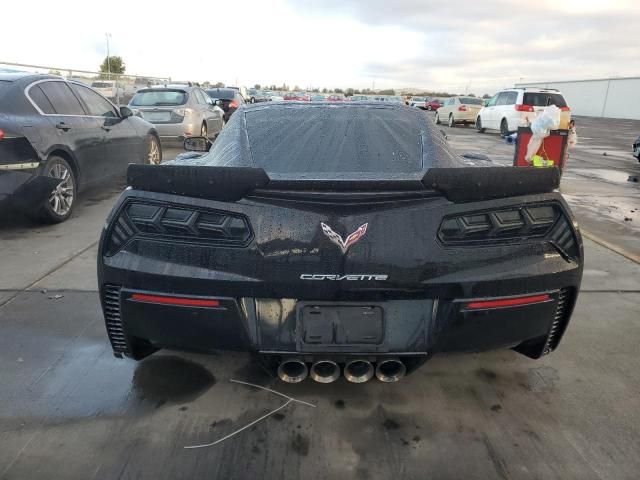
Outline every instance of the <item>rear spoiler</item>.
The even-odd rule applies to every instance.
[[[414,191],[429,190],[436,191],[452,202],[465,202],[550,192],[558,188],[560,180],[559,170],[555,168],[507,167],[432,168],[419,180],[330,180],[298,179],[271,179],[262,168],[178,165],[139,165],[133,164],[128,167],[127,182],[133,189],[226,201],[237,201],[257,189],[326,191],[331,192]]]

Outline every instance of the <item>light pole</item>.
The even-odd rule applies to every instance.
[[[110,81],[111,74],[110,61],[109,42],[110,33],[105,33],[106,39],[107,53],[107,57],[108,77]]]

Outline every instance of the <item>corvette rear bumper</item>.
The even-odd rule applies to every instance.
[[[302,356],[311,362],[320,359],[330,359],[340,363],[357,356],[375,359],[391,356],[429,357],[436,353],[478,351],[513,347],[525,355],[536,358],[554,349],[562,337],[575,301],[575,289],[569,288],[498,298],[425,299],[345,302],[341,301],[299,301],[292,299],[241,298],[179,295],[122,288],[107,284],[102,290],[102,299],[108,333],[115,355],[141,358],[160,348],[209,352],[217,350],[246,351],[285,358]]]

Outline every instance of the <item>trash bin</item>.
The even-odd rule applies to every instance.
[[[556,166],[563,172],[567,158],[567,151],[569,130],[560,129],[558,130],[551,130],[550,135],[544,138],[542,144],[538,150],[537,155],[546,161],[554,162],[548,166]],[[530,127],[519,127],[517,134],[513,166],[526,167],[531,166],[525,159],[528,144],[533,134]],[[541,162],[544,164],[549,162]]]

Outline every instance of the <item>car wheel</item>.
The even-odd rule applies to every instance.
[[[438,126],[441,122],[440,121],[438,112],[436,112],[435,117],[435,122]]]
[[[485,128],[482,127],[482,123],[481,118],[479,115],[476,120],[476,125],[475,123],[476,128],[479,133],[483,133],[485,132]]]
[[[500,134],[504,137],[508,136],[509,134],[507,120],[503,118],[500,125]]]
[[[253,96],[250,100],[250,103],[254,104],[255,102],[256,104],[256,101],[254,97]]]
[[[147,153],[146,163],[152,165],[157,165],[161,164],[162,160],[162,151],[160,143],[158,139],[155,135],[150,135],[149,137]]]
[[[75,174],[71,166],[64,158],[54,155],[48,159],[43,170],[43,175],[55,178],[62,180],[60,184],[52,191],[49,197],[37,212],[31,216],[36,220],[47,223],[59,223],[68,219],[72,212],[75,202],[77,190],[77,182]]]
[[[208,138],[208,131],[207,127],[206,122],[203,122],[201,129],[200,136],[207,138]]]
[[[455,125],[455,121],[452,113],[451,115],[450,113],[448,121],[448,126],[450,127],[454,127]]]

